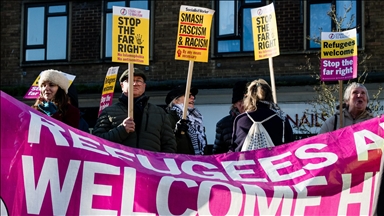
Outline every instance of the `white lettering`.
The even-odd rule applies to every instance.
[[[358,161],[364,161],[368,160],[368,150],[370,150],[381,149],[383,153],[384,147],[383,142],[384,144],[384,139],[381,137],[375,134],[370,131],[363,129],[365,130],[358,131],[353,134],[354,136],[355,144],[358,157]],[[374,142],[367,144],[366,142],[366,138]]]
[[[306,164],[303,168],[308,170],[312,170],[319,169],[329,166],[333,164],[338,161],[338,156],[335,154],[331,152],[306,152],[306,150],[311,149],[315,149],[320,150],[327,146],[328,145],[324,144],[318,143],[320,144],[314,144],[304,145],[298,148],[295,152],[296,157],[300,159],[309,159],[322,158],[326,158],[326,160],[320,163],[316,164],[310,163]]]
[[[39,144],[40,142],[41,130],[42,126],[46,126],[49,129],[53,136],[55,141],[56,145],[61,146],[65,146],[69,147],[68,141],[66,139],[60,132],[60,131],[65,132],[65,130],[61,127],[53,122],[46,119],[30,111],[31,117],[28,133],[28,143],[30,143]]]
[[[65,215],[68,207],[70,198],[72,194],[75,182],[78,172],[80,165],[80,161],[74,160],[70,160],[69,164],[64,180],[62,189],[60,189],[60,182],[59,177],[58,162],[56,158],[45,158],[39,179],[38,180],[36,188],[35,187],[35,173],[34,164],[32,156],[22,156],[23,177],[24,183],[26,201],[27,209],[28,214],[39,214],[41,209],[43,200],[47,190],[48,184],[50,184],[50,188],[52,201],[53,215]]]
[[[132,162],[134,161],[130,158],[129,157],[135,158],[135,154],[129,152],[123,151],[125,150],[115,148],[105,145],[103,145],[106,151],[112,156],[116,158],[119,158],[127,160]],[[120,145],[119,145],[115,147],[120,147]]]
[[[306,206],[315,206],[320,205],[321,200],[321,196],[308,196],[308,192],[307,187],[310,186],[323,185],[327,185],[326,177],[322,176],[318,176],[310,179],[308,179],[299,183],[295,185],[294,186],[298,194],[297,199],[303,199],[299,201],[301,202],[296,202],[294,215],[296,216],[300,215],[304,215]]]
[[[211,191],[212,187],[216,185],[220,185],[224,186],[228,188],[230,192],[231,200],[230,205],[228,211],[226,215],[239,215],[240,211],[241,211],[242,201],[242,193],[241,189],[229,184],[221,182],[205,181],[203,181],[200,186],[199,189],[197,203],[198,201],[198,214],[201,215],[213,215],[210,211],[209,204]]]
[[[347,215],[347,211],[348,207],[349,204],[358,203],[360,203],[360,213],[354,212],[354,214],[363,215],[368,215],[370,214],[369,210],[370,208],[371,198],[370,200],[373,177],[372,179],[373,174],[372,172],[368,172],[364,174],[363,188],[361,192],[357,192],[351,193],[351,189],[352,175],[350,174],[342,174],[343,188],[341,192],[340,200],[339,204],[338,213],[337,215]],[[361,198],[364,197],[364,199]]]
[[[193,166],[198,165],[202,166],[209,169],[218,169],[217,167],[209,163],[197,161],[184,161],[181,167],[184,172],[192,176],[195,176],[208,179],[229,180],[220,172],[214,172],[202,171],[202,173],[206,175],[203,175],[199,174],[194,171]]]
[[[252,160],[242,160],[238,161],[225,161],[221,162],[226,172],[232,179],[236,181],[253,182],[267,182],[267,179],[265,178],[244,178],[240,175],[243,174],[255,174],[255,173],[252,169],[248,169],[240,170],[235,169],[235,166],[252,165],[253,165],[256,163]]]
[[[106,152],[96,148],[101,146],[100,145],[100,144],[92,139],[88,137],[83,136],[75,133],[70,130],[68,131],[70,132],[73,142],[73,147],[82,149],[97,153],[104,155],[109,155]]]
[[[96,195],[111,196],[111,192],[112,186],[108,185],[95,184],[95,174],[99,174],[120,175],[120,167],[110,165],[96,162],[91,162],[85,161],[83,167],[82,186],[81,190],[80,207],[80,215],[117,215],[117,211],[113,210],[108,210],[96,209],[92,207],[93,200],[93,196]]]
[[[142,166],[148,169],[159,173],[177,175],[182,174],[178,167],[174,159],[169,158],[165,158],[163,159],[165,163],[167,166],[168,170],[161,170],[154,168],[146,156],[142,155],[137,155],[137,157],[139,160]]]
[[[175,215],[170,212],[169,207],[169,193],[172,183],[176,181],[184,182],[188,188],[194,187],[198,186],[196,182],[192,180],[180,178],[176,178],[168,176],[163,176],[160,181],[158,189],[156,195],[156,205],[159,215]],[[185,212],[180,215],[196,215],[196,211],[195,211],[191,209],[187,208]],[[184,199],[180,199],[181,202],[185,201]],[[177,205],[177,203],[172,203],[172,205]]]
[[[154,215],[156,214],[145,213],[141,213],[133,212],[134,200],[135,196],[136,178],[136,170],[133,168],[128,167],[124,167],[124,173],[123,192],[121,202],[121,215],[132,215],[130,216],[137,215],[144,215],[148,216],[150,215]]]
[[[287,160],[279,163],[276,162],[275,164],[272,162],[279,160],[280,160],[293,154],[290,153],[292,152],[287,152],[282,154],[266,158],[264,158],[258,159],[261,165],[269,177],[272,181],[272,182],[285,181],[283,180],[293,179],[297,177],[305,175],[305,171],[302,169],[298,170],[294,172],[281,175],[278,173],[278,169],[281,169],[292,166],[292,164],[289,159],[285,159]]]
[[[274,194],[271,200],[269,206],[268,203],[267,196],[265,192],[261,187],[254,185],[248,185],[244,184],[243,186],[245,190],[246,194],[246,200],[244,208],[244,215],[277,215],[277,211],[282,203],[282,210],[280,215],[291,215],[291,210],[293,199],[293,193],[292,189],[288,186],[274,186]],[[256,197],[258,206],[257,209],[260,211],[258,213],[254,212],[254,205],[256,202]]]

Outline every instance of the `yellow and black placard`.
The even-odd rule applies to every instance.
[[[180,9],[179,19],[178,32],[176,43],[175,60],[182,60],[202,62],[208,62],[208,58],[212,17],[215,11],[211,9],[199,7],[188,6],[182,5]]]
[[[145,65],[149,65],[149,14],[150,14],[149,10],[137,9],[138,8],[119,7],[115,6],[113,7],[112,52],[112,62],[118,62],[131,63]]]
[[[280,55],[279,48],[278,32],[277,30],[276,17],[273,3],[269,4],[269,5],[257,8],[251,9],[252,19],[252,24],[254,44],[254,50],[255,60],[268,59],[266,58],[274,57]]]

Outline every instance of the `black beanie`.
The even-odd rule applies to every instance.
[[[236,82],[233,88],[232,97],[232,104],[233,104],[243,99],[245,92],[246,94],[246,89],[247,81],[239,81],[237,82]]]
[[[171,90],[167,95],[165,101],[166,105],[170,104],[171,101],[176,98],[184,95],[186,87],[182,85],[179,85]],[[198,93],[198,89],[197,88],[191,87],[190,92],[190,94],[194,96],[195,98]]]

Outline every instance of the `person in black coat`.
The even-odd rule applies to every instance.
[[[293,130],[284,112],[273,101],[272,89],[266,81],[262,79],[258,79],[251,82],[248,87],[246,95],[244,99],[244,111],[248,113],[255,121],[261,121],[275,114],[275,116],[262,124],[271,138],[275,146],[294,141]],[[237,116],[234,121],[234,129],[232,139],[233,142],[230,151],[241,151],[244,142],[253,123],[246,113],[244,113]]]
[[[79,104],[77,91],[76,87],[73,84],[69,86],[68,91],[69,103],[76,107],[77,108],[79,108]],[[85,132],[90,133],[89,126],[85,119],[84,118],[84,113],[80,112],[80,119],[78,129],[79,129]]]
[[[243,100],[246,88],[247,81],[239,81],[235,83],[232,92],[232,104],[228,115],[219,120],[216,125],[216,134],[214,143],[212,153],[215,154],[225,153],[229,151],[232,142],[233,122],[236,116],[243,112]]]

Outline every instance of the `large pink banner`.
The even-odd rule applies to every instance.
[[[372,215],[375,210],[383,163],[384,135],[384,116],[379,117],[330,133],[309,138],[273,148],[246,152],[204,156],[193,156],[177,154],[157,153],[126,147],[94,136],[68,126],[36,111],[1,91],[1,215],[133,215],[137,214],[158,215]]]

